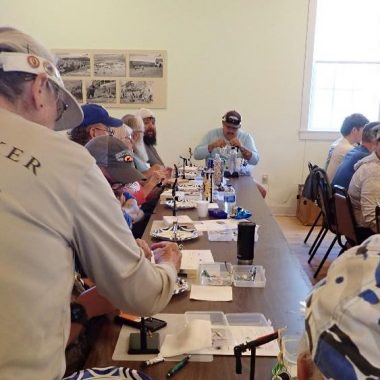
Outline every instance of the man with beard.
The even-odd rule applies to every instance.
[[[157,143],[156,139],[156,135],[155,116],[151,110],[142,108],[135,115],[142,118],[144,123],[145,130],[144,135],[144,141],[146,152],[148,156],[148,161],[151,166],[157,164],[163,166],[165,166],[155,147],[156,143]]]
[[[133,144],[133,148],[134,156],[139,158],[145,164],[148,169],[151,165],[148,163],[149,159],[145,146],[144,141],[144,134],[145,130],[144,123],[141,117],[128,114],[122,117],[124,124],[131,128],[132,131],[131,136],[131,140]]]

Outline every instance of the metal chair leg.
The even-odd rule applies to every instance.
[[[316,278],[318,274],[325,262],[327,258],[330,253],[330,252],[338,239],[338,236],[335,236],[335,237],[331,243],[323,258],[320,263],[313,277]]]
[[[322,231],[322,233],[319,239],[316,243],[316,244],[312,251],[311,249],[309,252],[310,258],[309,256],[308,263],[310,264],[316,253],[319,247],[326,235],[328,231],[328,229],[324,227]]]
[[[308,233],[304,240],[304,244],[306,244],[308,239],[310,236],[315,227],[319,220],[322,214],[322,212],[320,212],[315,220]]]
[[[321,236],[325,231],[326,229],[326,227],[321,227],[320,231],[319,231],[317,236],[309,250],[309,253],[308,251],[309,256],[311,255],[314,250],[315,247],[317,243],[318,243]]]

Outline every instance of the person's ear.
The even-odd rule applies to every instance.
[[[95,137],[96,137],[96,133],[95,130],[97,130],[93,127],[90,127],[88,130],[89,135],[91,138],[91,139]]]
[[[48,78],[46,74],[42,73],[41,73],[36,76],[36,77],[32,84],[31,91],[32,91],[33,99],[33,105],[34,105],[36,109],[40,109],[44,107],[45,105],[46,98],[46,94],[45,92],[48,86]]]

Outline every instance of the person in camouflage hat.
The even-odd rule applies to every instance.
[[[304,348],[298,359],[298,380],[324,379],[345,380],[369,380],[380,379],[380,235],[373,235],[359,246],[350,249],[333,262],[327,273],[327,277],[318,284],[307,300],[305,320]]]

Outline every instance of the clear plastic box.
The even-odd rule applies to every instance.
[[[265,270],[263,266],[255,265],[233,265],[232,268],[233,282],[234,286],[239,287],[265,287],[266,283]]]
[[[228,313],[226,314],[225,314],[227,321],[230,326],[268,326],[271,324],[270,323],[265,317],[262,313]]]
[[[226,316],[223,312],[219,311],[204,311],[206,312],[198,311],[193,311],[195,312],[187,311],[189,312],[185,312],[186,321],[189,322],[193,320],[209,320],[212,326],[214,325],[221,326],[227,326],[228,324],[226,317]]]
[[[199,281],[201,285],[218,286],[228,286],[232,285],[232,272],[233,272],[231,263],[223,262],[215,262],[217,263],[200,264],[199,271]]]

